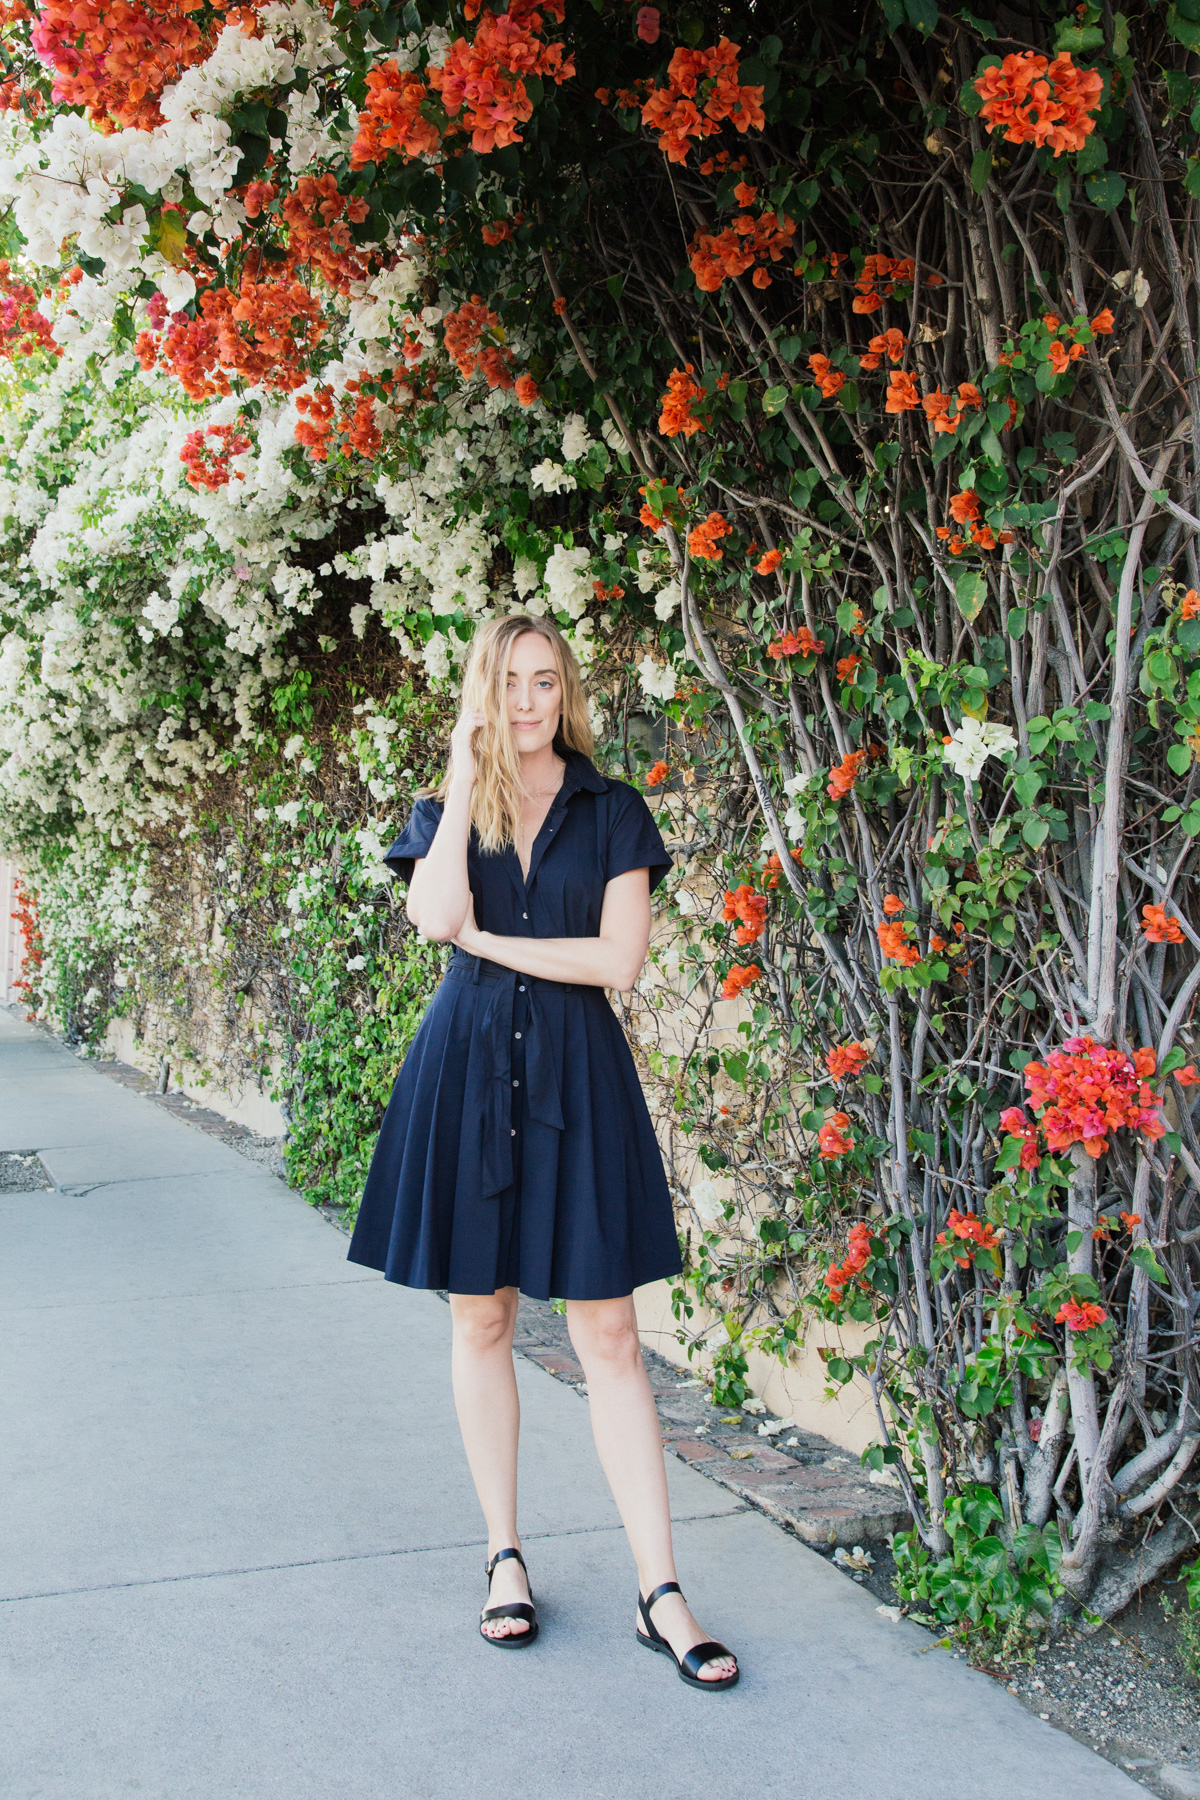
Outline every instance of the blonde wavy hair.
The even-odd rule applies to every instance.
[[[538,634],[549,644],[562,686],[562,713],[552,746],[560,756],[571,748],[591,758],[595,746],[579,669],[571,647],[552,620],[519,613],[486,621],[475,633],[464,670],[461,700],[462,709],[479,709],[486,719],[475,740],[477,776],[472,793],[471,816],[482,850],[496,852],[515,846],[522,821],[522,804],[526,795],[520,757],[508,719],[507,696],[508,663],[514,641],[529,631]],[[419,790],[444,802],[449,790],[452,764],[435,786]]]

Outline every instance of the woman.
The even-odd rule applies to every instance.
[[[676,1583],[661,1432],[640,1349],[631,1290],[681,1269],[663,1163],[628,1046],[603,990],[632,988],[646,957],[652,892],[671,864],[643,797],[628,784],[602,778],[589,758],[593,742],[577,666],[563,635],[547,620],[517,614],[483,624],[472,643],[447,776],[421,799],[386,861],[408,885],[407,915],[423,936],[457,946],[397,1079],[370,1169],[349,1256],[405,1285],[450,1290],[455,1404],[488,1535],[488,1599],[479,1630],[496,1647],[529,1647],[538,1632],[516,1521],[519,1407],[511,1345],[519,1290],[536,1298],[565,1297],[570,1335],[586,1374],[594,1438],[640,1573],[638,1641],[672,1656],[682,1678],[694,1687],[729,1688],[738,1680],[736,1659],[697,1626]]]

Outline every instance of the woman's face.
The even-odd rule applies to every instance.
[[[524,755],[543,748],[552,742],[561,716],[562,704],[562,685],[550,642],[539,633],[526,631],[514,639],[510,648],[507,676],[507,717],[519,753]]]

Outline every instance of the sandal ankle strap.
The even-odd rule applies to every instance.
[[[647,1615],[657,1600],[668,1593],[678,1593],[682,1596],[682,1591],[678,1583],[674,1581],[668,1581],[659,1585],[642,1603]]]
[[[519,1562],[523,1570],[528,1574],[521,1552],[512,1547],[499,1550],[485,1566],[485,1574],[490,1579],[495,1568],[502,1560],[514,1558]]]

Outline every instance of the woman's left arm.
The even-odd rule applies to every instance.
[[[651,917],[648,868],[629,870],[610,880],[605,887],[599,934],[593,937],[547,938],[500,936],[476,929],[472,905],[462,928],[452,941],[463,949],[514,970],[540,978],[628,991],[635,983],[643,966],[649,941]]]

